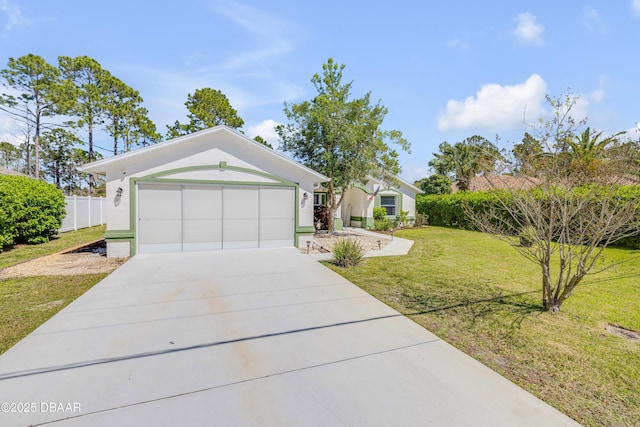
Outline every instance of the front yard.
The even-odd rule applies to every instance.
[[[397,236],[415,240],[415,244],[408,256],[366,259],[359,266],[347,270],[329,266],[374,296],[586,426],[637,426],[640,419],[640,342],[619,337],[607,331],[608,325],[615,325],[636,331],[640,330],[640,251],[608,249],[605,256],[606,262],[636,259],[616,266],[602,274],[587,278],[564,305],[560,313],[553,315],[541,311],[541,291],[539,267],[520,256],[513,248],[485,234],[448,228],[431,227],[397,232]]]
[[[0,280],[0,354],[4,353],[11,347],[106,276],[106,274],[64,275],[42,275],[27,277],[14,277]],[[20,245],[0,253],[0,269],[12,266],[40,257],[56,253],[64,249],[72,247],[101,238],[104,234],[105,226],[100,226],[62,234],[48,243],[37,245]],[[28,265],[24,264],[24,268],[28,269]]]
[[[415,244],[408,256],[365,259],[357,268],[345,269],[326,264],[374,296],[570,416],[586,426],[637,426],[640,419],[640,342],[618,336],[608,331],[614,325],[636,331],[640,330],[640,251],[608,249],[605,256],[606,263],[636,259],[617,265],[600,275],[587,278],[558,314],[552,315],[542,311],[538,267],[523,258],[507,245],[484,234],[448,228],[431,227],[397,232],[397,236],[414,240]],[[0,355],[103,278],[106,274],[19,277],[0,280]],[[0,269],[8,266],[98,238],[104,233],[104,227],[89,229],[64,234],[54,241],[43,245],[18,247],[0,254]]]

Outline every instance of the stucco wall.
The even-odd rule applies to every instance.
[[[106,187],[107,197],[107,236],[126,231],[133,237],[136,219],[131,213],[136,204],[136,187],[132,183],[141,179],[152,179],[149,175],[160,174],[160,179],[168,179],[225,183],[223,184],[248,182],[255,183],[276,184],[283,180],[299,186],[297,205],[298,221],[295,232],[301,233],[313,226],[313,191],[318,177],[310,174],[294,163],[265,148],[237,139],[242,137],[221,133],[172,145],[145,150],[143,155],[125,156],[105,166],[107,182]],[[114,252],[125,253],[125,242],[112,242],[111,246]],[[181,169],[166,175],[165,172],[176,169]],[[193,170],[204,166],[208,169]],[[305,191],[309,197],[304,199]],[[122,190],[118,196],[118,189]]]

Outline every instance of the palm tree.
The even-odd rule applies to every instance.
[[[428,163],[438,174],[449,176],[458,181],[458,188],[461,190],[468,190],[473,177],[480,173],[493,171],[495,167],[495,162],[502,159],[502,155],[496,146],[481,136],[475,135],[453,145],[443,141],[439,146],[440,153],[433,153],[434,158]]]

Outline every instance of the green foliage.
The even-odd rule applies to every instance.
[[[33,131],[35,177],[39,179],[39,143],[40,133],[47,125],[44,121],[46,117],[61,112],[57,101],[60,97],[61,88],[60,79],[60,74],[56,68],[46,62],[42,57],[30,53],[17,59],[9,58],[7,68],[0,71],[0,77],[3,81],[3,85],[18,93],[17,95],[4,93],[0,95],[0,109],[9,113],[12,117]],[[26,169],[31,169],[30,163]],[[30,143],[28,137],[25,142]]]
[[[362,258],[365,252],[358,240],[353,240],[345,238],[339,238],[333,249],[334,263],[342,267],[349,267],[358,265]]]
[[[33,244],[46,242],[57,233],[65,214],[65,200],[63,194],[54,185],[45,183],[41,181],[19,176],[0,176],[0,243],[4,246],[16,243],[28,243]]]
[[[408,224],[408,216],[409,212],[407,211],[403,211],[401,210],[399,215],[397,215],[396,220],[396,221],[398,224],[402,224],[403,226],[407,226]]]
[[[221,91],[210,88],[195,89],[194,94],[188,94],[188,98],[185,105],[189,111],[188,117],[189,123],[183,124],[176,120],[173,126],[168,126],[167,138],[172,138],[193,133],[211,127],[221,125],[225,125],[234,128],[241,128],[244,124],[244,120],[238,116],[237,112],[231,105],[228,99]]]
[[[259,135],[257,135],[254,137],[254,141],[258,142],[270,148],[273,148],[273,146],[263,138]]]
[[[143,100],[139,93],[116,77],[107,72],[101,78],[101,86],[105,93],[105,107],[104,112],[107,123],[105,129],[113,137],[113,155],[119,154],[119,141],[123,142],[123,151],[129,151],[132,145],[155,143],[160,140],[160,136],[156,131],[155,125],[148,117],[148,110],[141,106]]]
[[[387,211],[386,210],[384,207],[374,207],[373,212],[373,216],[375,220],[381,220],[385,219]]]
[[[433,153],[433,159],[429,161],[429,166],[433,168],[438,174],[450,176],[456,179],[461,190],[468,190],[472,177],[481,172],[490,172],[494,171],[496,161],[505,159],[498,148],[486,139],[477,135],[475,135],[453,145],[443,141],[439,146],[439,153]]]
[[[408,151],[410,146],[398,130],[385,131],[380,128],[388,110],[379,102],[372,105],[370,92],[359,98],[353,98],[351,94],[352,82],[342,83],[344,65],[339,65],[330,58],[322,67],[323,73],[314,75],[311,80],[318,94],[310,100],[295,104],[285,104],[284,112],[290,124],[277,126],[276,130],[282,142],[281,147],[307,166],[329,177],[330,181],[326,184],[327,196],[327,205],[331,216],[339,204],[335,196],[341,190],[343,194],[356,183],[366,181],[368,176],[388,180],[400,172],[397,151],[391,148],[389,144],[398,144],[401,149]]]
[[[425,194],[451,194],[451,180],[447,176],[439,174],[435,174],[417,181],[416,181],[415,185],[419,187]]]
[[[388,219],[385,218],[381,219],[374,220],[374,229],[378,231],[388,231],[392,226],[392,224]]]
[[[513,222],[513,235],[518,235],[522,232],[510,218],[502,203],[510,203],[510,193],[506,189],[497,191],[475,192],[460,192],[449,195],[418,195],[416,199],[416,212],[428,216],[430,225],[441,226],[453,226],[471,230],[476,229],[465,212],[465,208],[477,213],[492,211],[504,211],[504,216],[500,221],[504,223]],[[629,203],[637,200],[640,196],[640,186],[620,186],[616,192],[615,203]],[[620,239],[615,245],[632,248],[640,248],[640,235]],[[573,190],[574,196],[579,197],[582,192],[587,191],[587,187],[581,187]],[[531,190],[533,197],[541,199],[545,198],[541,191]]]
[[[498,207],[499,203],[496,197],[490,192],[458,192],[450,195],[418,195],[416,199],[416,210],[417,212],[428,216],[430,225],[443,226],[455,226],[466,229],[473,229],[471,222],[464,212],[463,206],[467,205],[480,210],[490,205]]]
[[[17,147],[10,143],[3,140],[0,144],[0,166],[5,168],[14,170],[18,170],[19,162],[21,155],[21,150]]]

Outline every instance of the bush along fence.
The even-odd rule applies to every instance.
[[[80,229],[104,224],[106,220],[106,211],[107,205],[104,197],[94,197],[68,196],[65,198],[66,210],[66,215],[59,230],[61,232],[73,231]]]
[[[509,201],[507,190],[496,190],[494,191],[464,192],[441,195],[418,195],[416,201],[416,212],[428,216],[429,224],[437,226],[457,227],[470,230],[476,229],[465,213],[465,207],[475,212],[492,211],[500,210],[501,204],[495,192],[500,192],[500,200]],[[637,200],[640,195],[640,186],[621,186],[618,191],[619,199],[622,204],[627,200]],[[616,246],[620,246],[635,249],[640,249],[640,234],[617,241]],[[505,219],[509,216],[505,211]],[[518,228],[514,224],[514,229]]]
[[[65,199],[61,191],[53,185],[26,177],[5,175],[0,177],[0,252],[3,247],[19,243],[37,244],[49,241],[51,237],[57,234],[65,214]]]

